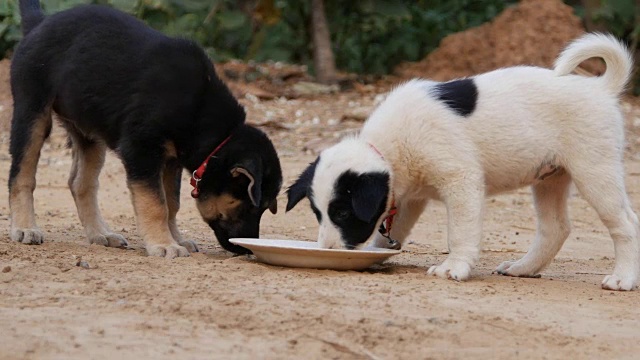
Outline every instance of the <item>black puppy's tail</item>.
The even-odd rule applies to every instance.
[[[21,18],[23,35],[27,35],[29,32],[40,24],[44,18],[44,14],[40,5],[39,0],[20,0],[19,3]]]

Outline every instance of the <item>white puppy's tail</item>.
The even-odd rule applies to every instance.
[[[616,95],[620,94],[624,89],[630,77],[633,66],[633,61],[631,55],[625,46],[612,36],[598,33],[589,33],[579,38],[571,43],[564,49],[555,62],[554,72],[556,76],[561,76],[569,74],[582,62],[590,58],[599,57],[603,59],[606,64],[606,71],[601,77],[600,81],[609,91]]]

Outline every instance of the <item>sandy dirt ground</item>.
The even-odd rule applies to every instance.
[[[186,237],[195,239],[203,251],[188,258],[169,260],[146,257],[136,228],[121,162],[111,154],[101,176],[100,206],[109,224],[128,238],[134,249],[126,250],[87,245],[66,183],[71,161],[62,130],[57,126],[42,152],[35,195],[37,219],[47,238],[42,246],[25,246],[9,240],[9,213],[6,189],[0,199],[0,359],[172,359],[221,358],[389,359],[518,358],[580,359],[589,358],[638,358],[640,351],[640,292],[615,292],[602,290],[599,283],[614,265],[612,240],[594,212],[577,194],[570,201],[574,231],[553,263],[536,279],[511,278],[490,274],[503,261],[522,257],[534,237],[535,221],[531,197],[528,189],[488,199],[481,258],[470,281],[461,283],[426,276],[427,268],[444,260],[446,248],[446,212],[441,203],[430,204],[402,253],[382,266],[363,272],[344,272],[282,268],[260,264],[250,257],[233,257],[218,245],[211,230],[200,220],[187,186],[183,186],[179,223]],[[354,91],[305,99],[261,101],[252,95],[242,99],[252,121],[264,124],[280,153],[287,186],[314,156],[314,151],[361,126],[358,122],[340,121],[346,112],[371,106],[381,99],[377,91],[362,93]],[[306,201],[289,213],[264,214],[261,237],[314,239],[318,227]],[[636,157],[640,108],[625,102],[629,123],[629,144],[626,161],[628,189],[636,209],[640,207],[640,158]],[[9,166],[7,122],[11,113],[6,62],[0,69],[0,182],[6,184]],[[81,258],[89,268],[75,266]],[[280,197],[280,209],[284,209],[285,197]]]
[[[570,211],[574,229],[562,250],[539,279],[519,279],[490,274],[502,261],[521,258],[532,241],[536,227],[530,190],[526,189],[488,199],[481,256],[470,281],[461,283],[426,276],[427,268],[446,259],[446,213],[442,204],[430,203],[402,252],[383,265],[361,272],[345,272],[283,268],[260,264],[250,257],[235,257],[223,250],[197,212],[184,174],[181,210],[177,217],[184,237],[196,240],[202,251],[187,258],[169,260],[147,257],[137,233],[122,164],[111,154],[100,177],[100,207],[109,225],[129,239],[132,250],[113,249],[87,244],[66,182],[72,160],[62,130],[57,125],[42,152],[35,191],[37,222],[47,235],[43,246],[20,245],[9,240],[9,208],[6,184],[10,163],[8,151],[11,100],[8,84],[8,61],[0,62],[0,313],[0,359],[458,359],[462,358],[531,359],[637,359],[640,355],[640,291],[624,293],[601,290],[600,281],[614,269],[613,242],[591,207],[577,194],[570,196]],[[292,96],[282,79],[309,80],[303,69],[250,67],[233,63],[221,69],[221,75],[238,81],[232,88],[247,109],[249,121],[260,125],[272,138],[281,157],[286,188],[319,151],[362,125],[360,121],[380,100],[386,86],[354,85],[341,93],[307,96]],[[314,240],[318,225],[305,200],[287,215],[283,211],[286,200],[283,192],[278,215],[264,214],[261,237]],[[623,103],[628,125],[626,154],[627,186],[635,209],[640,209],[640,101],[630,98]],[[432,60],[416,64],[412,76],[425,70]],[[505,16],[491,28],[508,29]],[[550,47],[535,41],[536,51]],[[520,24],[540,23],[516,20]]]

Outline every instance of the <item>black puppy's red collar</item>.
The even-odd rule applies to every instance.
[[[199,189],[198,185],[205,171],[209,161],[231,138],[231,135],[230,135],[219,144],[193,173],[190,182],[191,186],[194,188],[191,193],[192,198],[199,198]]]

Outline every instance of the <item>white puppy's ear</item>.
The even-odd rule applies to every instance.
[[[389,173],[376,172],[374,173],[366,173],[359,176],[351,191],[352,195],[352,207],[357,218],[368,223],[373,221],[376,215],[382,213],[383,208],[386,204],[389,192]]]
[[[294,207],[304,198],[308,196],[308,194],[315,172],[319,157],[315,161],[309,164],[309,165],[293,184],[288,188],[287,192],[288,202],[287,200],[286,212],[290,211]]]

